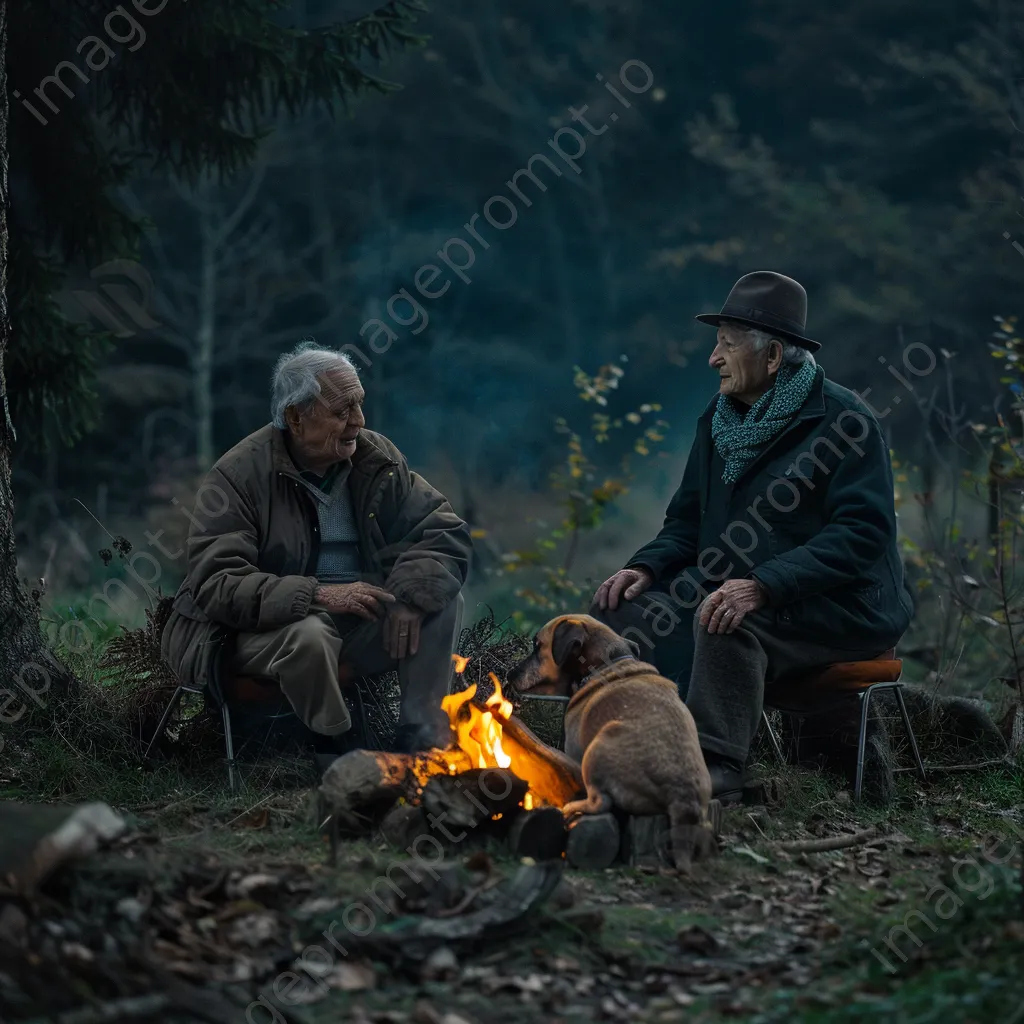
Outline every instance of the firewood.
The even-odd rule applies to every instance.
[[[503,751],[511,757],[517,775],[527,782],[538,803],[561,807],[581,794],[584,790],[580,766],[564,753],[543,743],[520,719],[514,715],[507,721],[503,721],[502,742]]]
[[[623,832],[622,859],[632,867],[674,867],[671,839],[671,827],[669,817],[663,813],[658,815],[630,816]]]
[[[566,848],[567,838],[567,830],[564,818],[560,809],[553,807],[543,807],[528,811],[520,811],[515,817],[506,841],[510,852],[517,857],[529,857],[536,861],[555,859],[561,859]]]
[[[582,815],[570,826],[566,849],[566,856],[569,863],[578,868],[586,870],[600,870],[611,866],[619,856],[621,840],[619,824],[614,815],[610,813]]]
[[[384,799],[396,800],[410,786],[414,756],[363,750],[353,750],[336,759],[325,771],[320,786],[320,792],[329,806],[344,810],[359,809]]]
[[[803,840],[781,841],[773,844],[774,848],[780,850],[788,852],[822,852],[838,850],[864,844],[878,837],[879,833],[876,828],[872,827],[852,834],[837,836],[814,840]]]
[[[455,775],[438,775],[431,778],[424,787],[421,799],[429,820],[441,821],[446,828],[473,828],[487,821],[502,819],[494,817],[514,814],[522,802],[527,791],[527,783],[507,769],[472,769]]]
[[[346,833],[367,834],[401,797],[414,801],[420,788],[417,772],[448,770],[429,754],[414,755],[362,750],[354,750],[336,759],[325,771],[318,792],[321,803]]]
[[[378,827],[384,840],[397,849],[406,850],[413,845],[417,837],[424,835],[432,835],[444,844],[444,838],[431,829],[423,809],[416,805],[405,803],[393,807],[385,816]]]

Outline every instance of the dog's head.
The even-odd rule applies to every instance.
[[[617,658],[629,655],[639,657],[640,651],[637,644],[620,636],[609,627],[589,615],[563,615],[550,620],[535,636],[533,651],[510,672],[507,682],[519,692],[546,695],[570,696],[582,680]]]

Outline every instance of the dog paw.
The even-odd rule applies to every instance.
[[[673,860],[678,871],[689,875],[693,863],[713,858],[718,852],[718,845],[715,835],[709,828],[702,826],[683,826],[672,830],[672,844]]]

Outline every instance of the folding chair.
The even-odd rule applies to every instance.
[[[571,698],[566,696],[535,694],[525,693],[520,695],[521,699],[526,700],[553,702],[563,704],[559,738],[557,744],[557,749],[564,751],[565,743],[565,710]]]
[[[779,681],[766,689],[762,719],[767,735],[777,757],[784,764],[787,759],[767,714],[768,710],[776,710],[789,716],[801,718],[837,709],[855,697],[859,702],[859,724],[854,792],[854,799],[859,801],[862,795],[867,731],[872,695],[885,689],[893,692],[918,773],[926,783],[927,777],[902,692],[902,660],[895,658],[895,649],[890,649],[874,659],[839,663],[811,670]],[[911,768],[897,768],[896,771],[915,770]]]
[[[152,750],[163,735],[184,693],[198,694],[218,704],[222,720],[230,792],[236,793],[238,776],[235,758],[230,703],[243,704],[254,707],[276,704],[275,710],[261,715],[261,719],[269,723],[297,717],[274,680],[235,675],[228,679],[226,687],[227,696],[220,698],[208,689],[179,683],[161,717],[143,755],[143,765],[148,764]],[[369,745],[371,740],[380,743],[380,739],[371,731],[363,699],[363,685],[366,677],[353,678],[350,666],[343,664],[339,666],[339,679],[353,715],[353,729],[357,731],[362,745]]]

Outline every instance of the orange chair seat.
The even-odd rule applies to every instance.
[[[902,670],[902,660],[894,658],[894,650],[889,650],[876,659],[835,663],[786,678],[769,687],[766,692],[765,701],[767,705],[799,704],[837,694],[855,694],[866,689],[873,684],[899,681]]]

